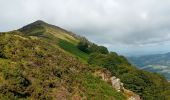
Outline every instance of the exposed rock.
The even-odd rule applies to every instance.
[[[126,95],[127,99],[128,100],[141,100],[140,96],[131,91],[124,88],[123,93]]]
[[[111,81],[110,80],[111,74],[108,70],[104,69],[100,70],[102,69],[98,70],[97,69],[94,73],[95,76],[97,76],[101,77],[101,79],[107,82]]]
[[[97,76],[101,77],[101,79],[107,82],[112,85],[113,89],[114,89],[118,92],[122,92],[127,98],[127,100],[141,100],[140,96],[131,91],[124,88],[123,84],[120,80],[120,79],[116,77],[111,75],[110,71],[108,71],[108,70],[103,68],[103,69],[96,70],[94,73],[95,76]]]
[[[121,83],[120,79],[119,79],[114,76],[110,78],[111,83],[113,88],[117,90],[118,92],[123,91],[124,87],[123,88],[123,83]]]

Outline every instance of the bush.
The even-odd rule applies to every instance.
[[[108,54],[109,52],[107,48],[103,46],[99,46],[95,44],[93,44],[89,46],[88,51],[90,53],[95,53],[93,52],[104,54]]]
[[[158,74],[151,73],[146,71],[140,70],[137,69],[130,64],[125,57],[117,55],[116,53],[112,52],[113,53],[106,54],[92,53],[88,61],[89,64],[100,66],[107,68],[112,74],[113,75],[120,78],[122,82],[123,82],[125,87],[133,91],[141,96],[143,100],[156,100],[154,99],[160,100],[164,100],[164,99],[166,95],[163,95],[164,91],[166,91],[166,87],[168,87],[167,83],[166,79],[162,76]]]
[[[108,54],[109,52],[107,48],[103,46],[99,46],[93,43],[89,42],[86,38],[83,37],[79,38],[80,42],[78,43],[77,48],[78,48],[82,51],[89,54],[94,53]]]
[[[88,53],[88,44],[86,42],[82,42],[82,41],[78,43],[77,47],[82,51],[86,53]]]

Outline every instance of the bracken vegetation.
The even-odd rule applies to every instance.
[[[91,64],[101,66],[107,68],[114,76],[119,77],[124,84],[125,87],[140,95],[144,100],[168,100],[170,95],[169,94],[168,92],[170,89],[168,81],[162,76],[156,73],[152,73],[145,71],[137,69],[130,64],[128,62],[123,56],[119,56],[115,53],[105,54],[92,53],[94,54],[91,54],[89,60],[89,64]],[[164,93],[166,92],[167,94]]]
[[[143,100],[170,100],[170,85],[164,77],[156,73],[152,73],[137,69],[128,62],[124,56],[120,56],[113,52],[109,53],[106,47],[97,45],[90,42],[86,39],[64,30],[60,28],[46,23],[41,21],[37,21],[22,28],[18,30],[4,33],[0,33],[0,100],[58,100],[67,99],[78,100],[82,99],[87,100],[125,100],[126,98],[121,92],[117,92],[113,89],[111,85],[103,81],[98,77],[93,75],[94,70],[100,68],[105,68],[109,70],[113,75],[121,79],[125,87],[140,95]]]
[[[59,38],[56,42],[45,37],[40,37],[35,35],[27,35],[18,31],[12,31],[14,32],[1,33],[0,36],[0,99],[3,100],[51,100],[56,99],[60,100],[65,99],[73,99],[71,100],[80,99],[98,99],[100,98],[108,100],[111,99],[123,100],[126,98],[122,94],[115,91],[110,85],[96,77],[92,75],[92,69],[87,65],[83,64],[79,58],[74,58],[73,54],[69,54],[59,48],[58,43]],[[74,56],[79,56],[78,54]]]
[[[125,87],[131,90],[141,96],[143,100],[169,100],[170,98],[170,91],[169,93],[170,88],[170,84],[162,75],[155,73],[153,73],[142,70],[137,69],[137,68],[130,64],[126,58],[122,56],[120,56],[114,52],[108,52],[107,48],[90,43],[88,40],[85,39],[81,40],[77,47],[84,52],[91,55],[89,55],[88,63],[91,65],[95,66],[99,66],[103,67],[107,69],[111,72],[113,76],[119,77],[124,84]]]

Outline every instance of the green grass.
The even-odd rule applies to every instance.
[[[92,72],[93,72],[87,64],[82,63],[82,61],[86,62],[88,58],[88,54],[81,51],[76,47],[76,41],[67,39],[65,40],[61,40],[56,36],[47,32],[42,33],[45,38],[40,34],[41,27],[34,27],[34,29],[26,29],[24,34],[18,31],[14,32],[5,33],[0,35],[0,100],[55,100],[56,98],[60,99],[61,96],[68,96],[67,100],[75,100],[71,97],[87,98],[94,100],[114,100],[112,99],[120,100],[124,97],[121,94],[112,89],[110,85],[96,77],[93,76]],[[29,37],[32,36],[37,37],[37,39],[31,38]],[[82,59],[75,59],[75,56]],[[59,49],[59,45],[63,50]]]
[[[42,26],[37,26],[35,27],[31,27],[31,29],[24,29],[20,30],[20,31],[25,33],[31,36],[37,36],[41,35],[45,32],[45,28]]]
[[[85,80],[83,84],[83,85],[86,89],[86,94],[87,92],[86,96],[87,96],[89,100],[93,99],[91,100],[114,100],[112,99],[117,100],[125,100],[125,97],[121,94],[117,92],[115,91],[117,90],[113,90],[113,89],[110,85],[103,81],[98,77],[94,77],[94,76],[90,74],[86,74],[84,78],[86,78],[83,80]]]
[[[61,40],[59,40],[59,45],[61,48],[74,55],[77,57],[78,57],[86,61],[87,61],[89,57],[88,54],[85,53],[80,50],[73,44],[64,40],[59,39]]]

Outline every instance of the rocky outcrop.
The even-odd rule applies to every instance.
[[[94,75],[100,77],[102,80],[107,82],[112,85],[113,89],[114,89],[118,92],[122,92],[127,98],[127,100],[141,100],[140,96],[129,90],[124,88],[123,84],[120,80],[120,79],[116,77],[111,75],[110,71],[109,71],[106,69],[97,69],[99,70],[95,70]]]
[[[111,83],[113,88],[117,90],[118,92],[123,91],[124,87],[123,88],[123,83],[121,83],[120,79],[119,79],[114,76],[113,75],[110,79]]]
[[[127,98],[127,100],[141,100],[140,96],[131,91],[124,88],[123,92]]]

